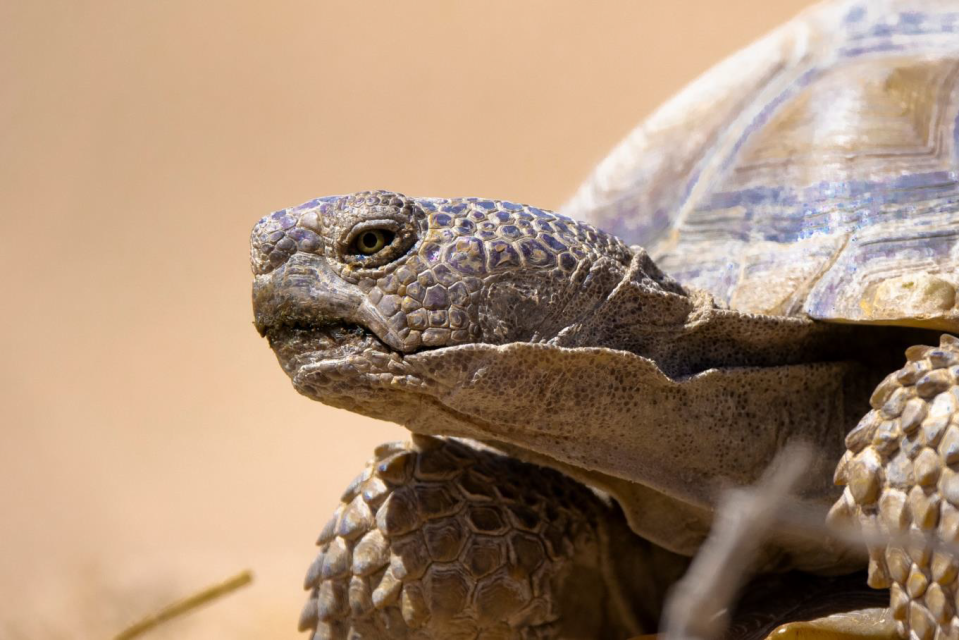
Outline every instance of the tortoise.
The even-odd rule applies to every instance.
[[[804,441],[816,448],[795,506],[829,511],[829,524],[856,523],[887,536],[861,551],[830,535],[810,536],[776,527],[749,568],[784,602],[798,594],[829,593],[835,607],[854,609],[849,579],[889,590],[890,613],[901,638],[959,638],[956,607],[959,561],[927,540],[959,541],[959,348],[956,294],[959,245],[959,3],[929,0],[846,0],[820,4],[712,69],[657,111],[610,154],[560,212],[486,198],[413,198],[386,190],[324,197],[268,215],[254,227],[251,242],[255,323],[300,393],[324,403],[407,426],[412,441],[382,445],[347,491],[318,539],[321,552],[306,574],[309,597],[299,624],[316,638],[619,638],[655,631],[666,594],[709,534],[722,488],[754,484],[773,457],[791,442]],[[758,605],[776,624],[794,618],[768,603]],[[895,535],[910,530],[933,536],[908,545]]]

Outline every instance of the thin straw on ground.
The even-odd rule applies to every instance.
[[[130,640],[139,636],[174,618],[181,616],[233,592],[251,583],[253,576],[251,570],[245,570],[221,583],[212,586],[198,593],[169,605],[129,627],[116,636],[113,640]]]

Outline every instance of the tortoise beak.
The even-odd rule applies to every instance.
[[[254,325],[261,336],[266,337],[273,328],[296,326],[310,326],[319,327],[336,324],[353,324],[365,328],[394,350],[404,352],[410,350],[388,324],[386,319],[357,286],[345,281],[331,269],[325,258],[314,254],[296,253],[287,261],[269,273],[256,275],[253,286]]]
[[[262,336],[272,326],[295,324],[329,324],[337,322],[356,322],[356,310],[361,306],[364,297],[357,287],[342,280],[329,267],[325,259],[319,256],[297,253],[281,266],[269,273],[256,276],[253,287],[253,299],[255,326]]]

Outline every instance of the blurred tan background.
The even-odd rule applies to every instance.
[[[327,408],[298,396],[251,325],[247,237],[252,224],[264,213],[322,195],[386,187],[413,195],[485,195],[557,208],[608,149],[645,115],[695,76],[803,8],[807,0],[689,0],[418,2],[205,2],[126,0],[10,0],[0,3],[0,254],[3,278],[0,400],[0,638],[105,638],[168,601],[250,566],[257,574],[255,586],[152,635],[158,638],[295,638],[301,578],[314,554],[313,541],[340,493],[377,443],[405,436],[400,428]]]

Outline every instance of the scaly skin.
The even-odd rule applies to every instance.
[[[945,334],[938,348],[917,346],[906,351],[907,365],[885,378],[871,397],[872,409],[846,438],[847,451],[836,469],[836,482],[846,488],[830,512],[830,521],[837,526],[857,519],[865,531],[885,537],[901,538],[888,544],[877,542],[870,548],[870,585],[877,588],[891,587],[891,610],[902,636],[923,640],[959,638],[959,619],[956,615],[959,560],[944,549],[931,551],[924,542],[925,535],[954,546],[959,540],[959,476],[954,469],[959,461],[959,339]],[[904,544],[902,536],[917,536],[914,541]]]
[[[343,494],[342,501],[319,537],[320,553],[308,572],[305,585],[312,593],[301,615],[300,629],[313,631],[316,640],[344,640],[348,638],[417,638],[423,640],[491,639],[624,638],[654,626],[665,585],[683,569],[684,562],[628,533],[620,513],[582,486],[549,469],[533,466],[459,442],[415,435],[412,443],[394,443],[379,447],[365,469]],[[659,571],[634,575],[625,568],[658,566]]]
[[[591,227],[533,207],[480,199],[413,199],[387,192],[365,192],[347,196],[321,199],[265,217],[252,232],[252,262],[256,280],[254,291],[257,328],[266,336],[300,391],[330,404],[354,408],[357,398],[373,391],[414,384],[399,356],[425,349],[473,343],[545,342],[592,310],[624,274],[633,254],[622,242]],[[359,234],[373,227],[394,233],[393,241],[375,255],[364,256],[351,247]],[[679,287],[656,273],[671,289]]]

